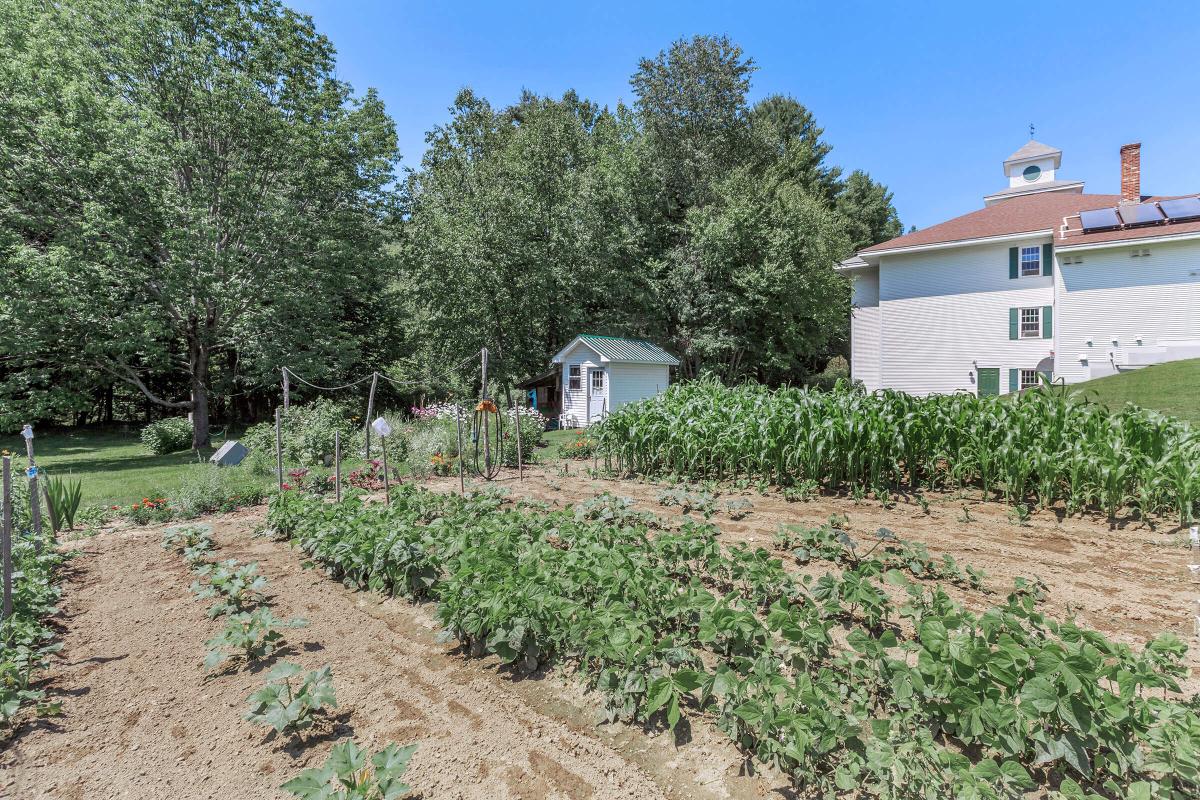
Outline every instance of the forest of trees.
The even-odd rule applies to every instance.
[[[603,106],[569,91],[557,99],[527,92],[513,105],[499,109],[467,88],[452,100],[447,119],[429,132],[422,160],[402,171],[393,121],[373,90],[358,94],[336,77],[334,46],[306,18],[271,0],[72,0],[61,4],[12,0],[0,12],[0,429],[31,419],[78,423],[128,413],[194,413],[197,442],[206,441],[209,416],[244,419],[265,415],[277,400],[280,366],[329,384],[378,369],[431,393],[473,388],[438,378],[446,367],[487,346],[501,386],[545,369],[549,357],[577,332],[649,337],[679,355],[683,380],[707,370],[727,380],[799,383],[847,348],[850,286],[832,267],[856,249],[902,232],[889,192],[864,173],[834,166],[817,120],[799,101],[781,94],[750,101],[754,61],[725,36],[695,36],[633,65],[631,105]]]

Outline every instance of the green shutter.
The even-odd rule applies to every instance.
[[[1019,274],[1019,251],[1017,247],[1011,247],[1009,250],[1009,279],[1017,279]]]
[[[1042,276],[1053,276],[1053,244],[1044,244],[1042,248]]]
[[[1019,370],[1015,368],[1011,368],[1009,371],[1009,392],[1017,392],[1019,389]]]
[[[1053,306],[1044,306],[1042,309],[1042,339],[1053,339]]]
[[[1019,310],[1016,308],[1009,308],[1009,340],[1016,340],[1019,338],[1018,319]]]

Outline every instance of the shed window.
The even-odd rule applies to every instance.
[[[1023,391],[1028,389],[1037,387],[1039,383],[1038,372],[1034,369],[1020,369],[1020,375],[1019,388]]]
[[[1020,309],[1020,334],[1021,338],[1041,338],[1041,308],[1035,307],[1033,308],[1024,308]]]
[[[593,392],[603,392],[604,386],[604,370],[593,370],[591,373],[591,384]]]
[[[574,391],[580,390],[581,386],[581,369],[580,365],[569,365],[569,390]]]
[[[1021,276],[1025,277],[1041,275],[1041,246],[1032,246],[1030,247],[1022,247],[1020,253],[1020,260]]]

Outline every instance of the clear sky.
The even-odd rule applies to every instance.
[[[640,58],[654,55],[678,38],[707,33],[730,35],[757,64],[751,99],[774,93],[791,94],[814,113],[833,149],[830,160],[848,169],[861,168],[891,188],[904,225],[923,227],[983,206],[981,196],[1006,186],[1000,162],[1029,139],[1028,124],[1036,124],[1036,139],[1064,150],[1060,178],[1086,180],[1085,192],[1119,193],[1118,147],[1125,142],[1142,141],[1142,188],[1148,194],[1200,193],[1200,3],[1189,0],[973,3],[879,2],[569,2],[417,3],[380,0],[283,0],[311,16],[339,50],[339,75],[360,90],[377,87],[398,127],[405,166],[419,164],[426,131],[447,119],[447,109],[459,89],[468,85],[498,107],[515,101],[523,89],[557,97],[569,87],[602,106],[633,100],[628,81]]]

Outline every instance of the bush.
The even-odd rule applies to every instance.
[[[140,439],[142,443],[152,454],[161,455],[190,449],[192,443],[193,431],[192,423],[188,419],[181,417],[174,417],[156,421],[145,426],[140,433]]]
[[[333,456],[335,432],[341,433],[343,459],[361,446],[361,432],[349,406],[319,397],[310,404],[292,407],[281,417],[281,436],[284,461],[286,465],[316,466],[324,463],[325,459]],[[273,421],[257,424],[248,429],[241,442],[250,451],[246,462],[250,472],[262,475],[271,474],[275,467],[275,430]]]
[[[180,517],[187,519],[210,513],[232,511],[241,506],[257,504],[262,501],[264,494],[262,486],[244,473],[214,465],[207,464],[196,466],[188,471],[180,487],[174,494],[173,503]]]
[[[840,380],[849,383],[850,379],[850,367],[848,361],[843,357],[838,355],[831,358],[822,372],[810,378],[806,383],[810,387],[826,391],[832,391]]]
[[[520,414],[520,426],[521,458],[523,463],[529,464],[537,461],[536,449],[541,445],[547,422],[547,418],[535,409],[524,407],[511,407],[505,410],[504,431],[503,462],[505,466],[517,466],[516,425],[517,414]]]
[[[559,458],[578,459],[590,459],[594,457],[597,451],[598,443],[594,437],[588,436],[583,429],[575,431],[575,435],[559,444],[557,453]]]
[[[407,457],[406,461],[411,475],[424,476],[440,470],[444,464],[458,456],[458,433],[456,424],[452,417],[420,419],[402,429],[405,442]],[[468,442],[469,431],[463,428],[464,446]]]

